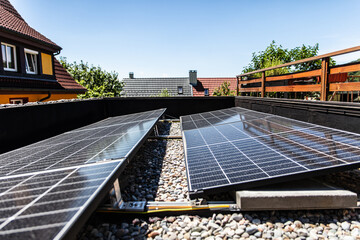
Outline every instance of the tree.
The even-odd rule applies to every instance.
[[[358,72],[351,72],[347,74],[350,76],[360,76],[360,71],[356,71]],[[360,63],[360,58],[356,60],[349,63]]]
[[[281,64],[295,61],[306,58],[309,58],[317,55],[319,50],[319,44],[317,43],[313,46],[308,45],[308,46],[303,45],[299,47],[296,47],[290,50],[282,47],[282,45],[277,45],[274,40],[273,40],[267,48],[263,51],[257,53],[253,52],[251,61],[248,66],[244,67],[243,73],[251,72],[257,70]],[[321,60],[316,60],[318,61],[314,61],[295,65],[292,67],[287,67],[271,70],[272,72],[266,73],[267,76],[300,71],[304,71],[317,69],[321,68]],[[332,59],[330,59],[330,67],[337,63]]]
[[[213,95],[216,96],[232,96],[234,95],[234,91],[232,90],[230,90],[230,82],[229,82],[226,81],[222,83],[219,87],[214,90]]]
[[[167,89],[167,88],[163,89],[162,88],[160,95],[159,93],[158,97],[172,97],[168,90]]]
[[[123,88],[123,83],[118,80],[118,73],[114,72],[107,72],[100,67],[90,66],[82,61],[78,64],[77,62],[69,63],[65,57],[61,57],[60,62],[62,65],[77,82],[88,90],[86,93],[77,95],[80,98],[105,97],[114,97],[121,96],[121,92]]]

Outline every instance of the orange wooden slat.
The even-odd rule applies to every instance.
[[[255,78],[257,79],[243,80],[239,81],[240,84],[247,84],[261,82],[262,80],[262,78]]]
[[[287,80],[301,78],[306,78],[311,77],[320,76],[321,72],[321,69],[317,69],[317,70],[308,71],[304,72],[289,74],[277,76],[272,76],[266,77],[266,81],[272,81]]]
[[[240,87],[239,92],[260,92],[261,90],[261,88],[257,87],[255,88],[241,88]]]
[[[356,64],[344,66],[332,67],[330,69],[330,74],[345,73],[351,72],[360,71],[360,63],[358,63]]]
[[[330,83],[329,91],[360,91],[360,82],[348,82],[346,83]]]
[[[271,86],[266,87],[266,92],[311,92],[315,91],[319,92],[321,90],[321,86],[318,84],[314,84],[310,85],[298,85],[280,86]]]

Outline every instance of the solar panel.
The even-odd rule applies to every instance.
[[[87,207],[96,196],[102,186],[113,176],[120,165],[122,161],[112,161],[105,163],[99,163],[87,166],[79,167],[75,167],[71,169],[60,169],[50,172],[45,171],[25,176],[14,177],[1,179],[0,204],[0,239],[58,239],[66,232],[77,218]]]
[[[228,109],[180,117],[183,133],[189,190],[191,197],[199,197],[207,194],[239,189],[244,189],[279,182],[308,177],[316,175],[360,167],[360,135],[348,132],[299,121],[266,113],[262,113],[246,109],[237,107]]]
[[[108,118],[99,122],[77,129],[59,135],[0,155],[0,239],[60,239],[72,228],[74,224],[105,188],[104,186],[111,184],[120,173],[130,155],[150,132],[158,120],[165,111],[165,109]]]

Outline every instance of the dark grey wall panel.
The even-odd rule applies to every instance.
[[[178,118],[183,115],[209,111],[227,108],[234,106],[234,97],[171,97],[167,98],[163,97],[153,97],[149,98],[106,98],[108,108],[107,112],[112,116],[132,113],[151,110],[162,108],[167,108],[166,115]]]
[[[81,101],[61,103],[54,103],[24,106],[4,108],[0,109],[0,152],[3,152],[23,146],[64,132],[70,130],[104,119],[107,115],[105,111],[104,101],[100,100],[89,100],[87,101]]]
[[[252,97],[235,97],[235,106],[242,107],[250,109],[274,114],[299,120],[312,123],[335,128],[353,132],[360,133],[360,104],[356,103],[332,102],[307,101],[297,100],[260,98]]]

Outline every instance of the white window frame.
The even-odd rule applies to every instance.
[[[5,47],[5,52],[6,50],[5,54],[8,59],[8,55],[7,48],[8,46],[13,48],[14,54],[14,67],[16,68],[9,68],[8,65],[9,65],[7,60],[6,63],[7,63],[7,67],[4,67],[4,70],[7,71],[12,71],[16,72],[17,70],[17,63],[16,50],[16,46],[14,45],[3,42],[2,41],[0,45],[4,45]],[[1,64],[3,64],[2,62]]]
[[[24,48],[25,59],[26,69],[26,73],[29,74],[37,74],[38,72],[38,54],[40,54],[36,51],[29,49]],[[35,72],[34,70],[34,72],[27,69],[30,69],[28,65],[28,60],[26,55],[27,53],[32,55],[36,55],[35,60],[35,62],[33,62]]]
[[[10,102],[12,104],[24,104],[24,100],[21,98],[17,99],[11,99]]]

